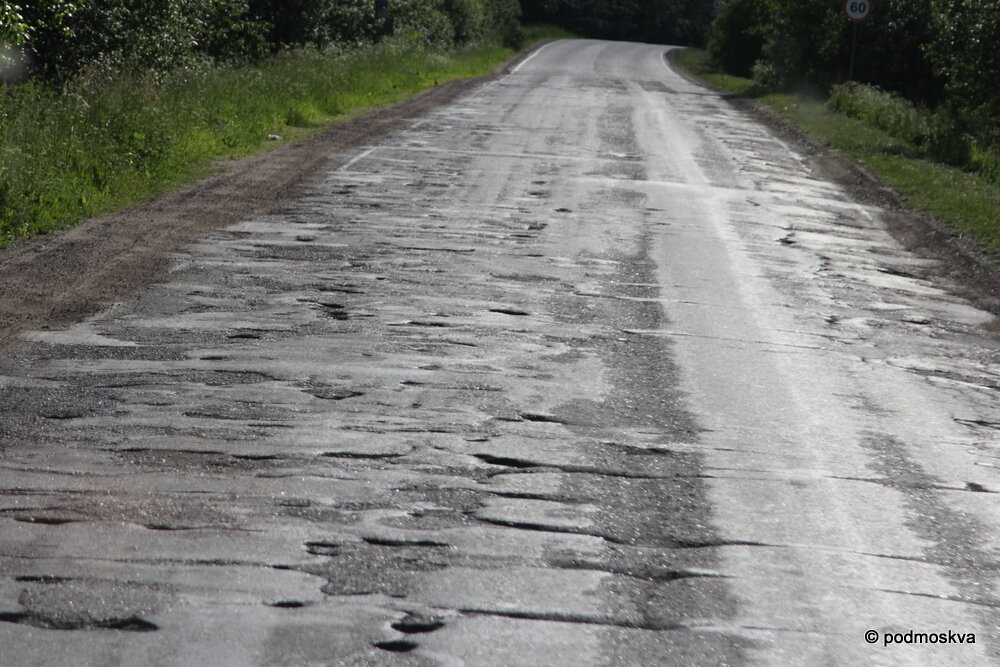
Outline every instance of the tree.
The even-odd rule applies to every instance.
[[[522,6],[526,20],[552,22],[585,36],[618,40],[641,41],[666,44],[699,44],[703,42],[706,29],[710,21],[711,3],[704,0],[522,0]]]
[[[718,14],[710,26],[707,48],[712,64],[724,71],[737,76],[750,77],[753,67],[763,56],[766,30],[770,23],[769,6],[759,0],[726,0],[721,5]]]
[[[0,70],[4,70],[0,79],[15,80],[44,60],[44,44],[51,40],[67,41],[75,37],[72,24],[81,4],[81,0],[35,0],[29,4],[20,5],[0,0]]]
[[[1000,86],[1000,0],[932,0],[933,38],[927,48],[936,71],[947,81],[946,89],[967,122],[971,123],[976,131],[995,145],[1000,144],[1000,98],[997,94]]]
[[[876,85],[886,90],[896,90],[911,99],[935,106],[943,97],[943,81],[936,73],[927,52],[928,44],[934,39],[932,21],[932,0],[878,0],[869,20],[859,27],[859,66],[856,72],[860,80]],[[848,58],[845,47],[844,59]]]
[[[841,13],[839,0],[763,0],[766,4],[765,12],[769,20],[762,30],[764,41],[761,60],[754,68],[754,78],[765,87],[776,88],[808,83],[824,86],[834,80],[847,30],[847,22]]]

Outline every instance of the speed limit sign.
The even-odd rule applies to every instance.
[[[844,7],[844,11],[848,18],[853,21],[864,21],[869,18],[872,9],[870,0],[845,0]]]

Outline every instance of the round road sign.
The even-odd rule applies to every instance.
[[[845,0],[844,7],[844,11],[848,18],[853,21],[864,21],[870,17],[872,6],[871,0]]]

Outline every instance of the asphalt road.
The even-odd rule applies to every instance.
[[[333,155],[304,196],[279,214],[246,219],[176,252],[170,278],[73,326],[32,331],[0,358],[0,665],[328,665],[998,664],[999,428],[998,344],[984,332],[992,317],[951,295],[928,261],[908,253],[886,233],[879,209],[859,204],[815,172],[805,158],[720,97],[677,76],[664,61],[664,46],[563,40],[546,46],[515,69],[357,151]]]

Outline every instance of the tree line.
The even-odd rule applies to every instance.
[[[712,0],[521,0],[524,16],[528,23],[541,22],[555,24],[586,37],[680,45],[699,45],[703,42],[706,30],[712,18]]]
[[[857,61],[854,74],[856,80],[893,92],[949,116],[964,129],[994,145],[1000,144],[1000,13],[1000,0],[870,0],[873,7],[869,19],[857,26]],[[706,36],[710,57],[717,66],[732,74],[752,77],[762,89],[775,89],[811,85],[823,89],[848,78],[854,28],[843,13],[844,0],[723,0]]]
[[[17,57],[26,73],[47,78],[67,78],[87,67],[102,65],[118,68],[168,70],[196,61],[251,62],[290,47],[345,48],[378,40],[390,33],[436,48],[448,48],[491,39],[515,46],[521,41],[518,0],[271,0],[0,0],[0,49],[0,59],[7,59],[8,71]]]
[[[165,70],[198,60],[217,62],[255,61],[288,47],[344,48],[376,41],[391,32],[436,48],[446,48],[492,39],[515,47],[521,40],[520,21],[554,23],[584,36],[671,44],[706,45],[714,64],[730,73],[753,77],[762,89],[779,89],[807,84],[824,89],[847,78],[853,29],[843,12],[843,0],[521,0],[169,0],[0,0],[0,68],[21,53],[29,73],[51,78],[69,77],[84,68],[105,63],[114,67]],[[857,27],[858,54],[855,78],[947,114],[965,129],[996,146],[1000,141],[1000,0],[869,0],[874,5],[870,19]]]

